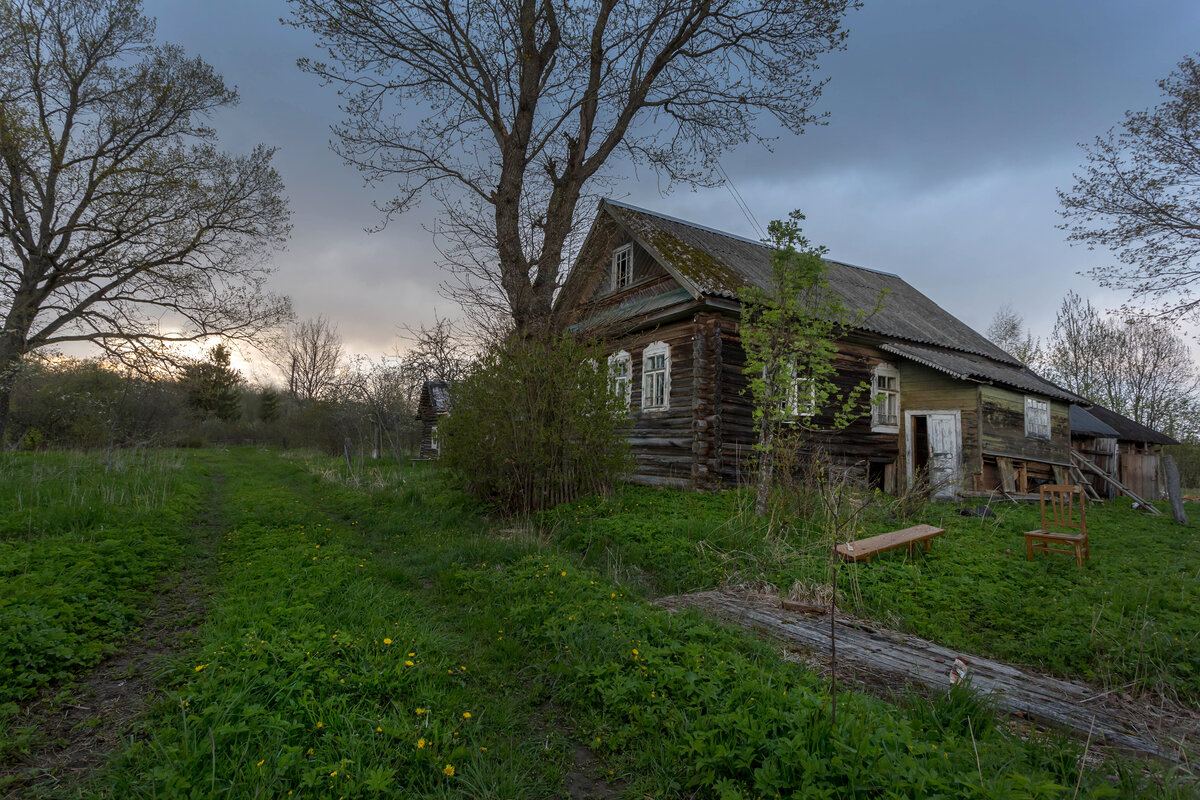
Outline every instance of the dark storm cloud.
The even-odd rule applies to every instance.
[[[848,49],[823,61],[823,74],[830,79],[819,110],[830,111],[829,124],[777,140],[771,153],[752,147],[727,155],[722,163],[761,224],[799,206],[809,215],[809,234],[842,259],[895,272],[979,329],[1002,303],[1011,302],[1037,327],[1048,327],[1060,298],[1070,287],[1091,295],[1104,306],[1120,302],[1075,273],[1099,262],[1103,256],[1067,247],[1057,225],[1055,187],[1068,187],[1081,158],[1076,146],[1119,122],[1124,110],[1154,104],[1156,84],[1181,57],[1200,48],[1200,6],[1193,2],[874,2],[851,15]],[[379,221],[370,201],[387,198],[386,188],[370,189],[328,149],[329,125],[338,120],[336,94],[295,69],[295,58],[315,54],[309,35],[279,24],[288,7],[280,2],[178,2],[154,0],[146,11],[159,17],[159,35],[209,60],[241,91],[242,105],[217,121],[228,148],[244,150],[260,141],[281,146],[278,162],[295,211],[293,244],[278,260],[277,288],[292,295],[301,315],[334,317],[352,347],[379,352],[392,346],[396,323],[429,321],[434,304],[444,313],[454,310],[437,293],[436,251],[424,226],[437,216],[433,202],[396,221],[381,235],[362,232]],[[679,191],[663,198],[652,175],[619,183],[613,193],[638,204],[745,235],[756,235],[727,190]]]

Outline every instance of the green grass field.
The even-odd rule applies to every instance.
[[[40,687],[59,687],[97,661],[95,653],[59,669],[47,629],[73,630],[100,654],[120,646],[163,573],[189,569],[189,539],[202,527],[221,526],[218,562],[199,639],[166,664],[159,698],[118,751],[83,784],[10,781],[28,796],[133,798],[372,797],[956,797],[1021,798],[1191,796],[1192,786],[1147,776],[1141,767],[1118,761],[1080,771],[1081,744],[1057,738],[1013,736],[978,699],[962,692],[928,702],[913,696],[896,706],[858,693],[843,693],[832,725],[826,683],[744,632],[716,625],[693,613],[671,615],[644,601],[646,595],[771,574],[784,584],[818,575],[816,562],[783,568],[787,553],[811,550],[762,533],[736,514],[737,495],[701,496],[633,489],[544,515],[539,528],[489,519],[431,469],[383,471],[369,488],[338,483],[333,462],[248,449],[151,456],[114,477],[98,460],[66,455],[5,455],[5,493],[43,484],[48,466],[66,487],[125,485],[144,474],[145,501],[115,508],[99,498],[62,507],[63,492],[42,493],[41,505],[54,513],[8,517],[4,527],[5,580],[51,545],[60,564],[77,559],[58,592],[45,574],[6,601],[4,614],[26,621],[26,641],[2,639],[0,668],[33,675],[9,702],[20,706]],[[897,619],[934,602],[919,590],[972,558],[963,548],[976,537],[998,546],[1006,532],[951,533],[918,565],[878,560],[879,579],[916,585]],[[74,627],[75,616],[88,617],[92,597],[73,592],[70,584],[95,580],[128,603],[123,618]],[[1031,566],[995,557],[1023,580],[1068,580],[1058,563]],[[32,757],[39,746],[36,730],[6,739],[11,762]],[[865,609],[890,590],[858,577]],[[122,557],[110,561],[89,554],[93,540]]]
[[[1130,692],[1161,692],[1200,707],[1200,527],[1180,527],[1167,517],[1150,517],[1122,499],[1087,509],[1092,557],[1081,571],[1070,556],[1025,558],[1022,531],[1041,527],[1037,505],[996,504],[994,518],[963,517],[954,504],[931,504],[913,518],[897,517],[892,499],[877,494],[862,513],[858,539],[924,521],[947,530],[935,541],[930,554],[909,559],[903,550],[887,553],[866,564],[840,566],[846,604],[853,611],[969,653],[977,653]],[[611,497],[592,499],[543,514],[539,522],[562,547],[585,554],[585,562],[643,586],[649,593],[672,594],[740,582],[769,582],[784,591],[828,581],[829,545],[821,533],[801,524],[767,535],[766,526],[747,512],[748,497],[740,492],[709,495],[626,487]]]

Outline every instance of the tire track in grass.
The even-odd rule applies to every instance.
[[[139,722],[160,686],[159,674],[163,660],[178,655],[194,645],[211,589],[226,480],[225,475],[208,469],[205,476],[208,482],[200,516],[194,521],[188,541],[179,560],[180,570],[164,579],[155,591],[154,605],[122,649],[66,687],[47,691],[23,711],[24,728],[31,731],[36,743],[22,759],[0,769],[0,790],[6,800],[68,792],[87,780],[104,761],[120,748],[124,739],[136,733]]]
[[[430,559],[433,574],[383,557],[380,544],[400,550],[400,543],[363,535],[354,513],[369,506],[369,496],[324,484],[272,454],[243,450],[219,456],[229,476],[229,506],[219,557],[219,586],[194,659],[175,666],[166,700],[152,714],[144,738],[126,750],[95,782],[96,794],[119,798],[183,796],[272,797],[561,797],[562,776],[573,760],[569,740],[558,731],[535,742],[527,720],[549,692],[542,684],[525,685],[508,670],[493,674],[481,657],[483,628],[502,627],[485,608],[475,615],[446,595],[436,580],[433,590],[424,588],[424,574],[436,577],[437,559]],[[419,557],[439,550],[435,542],[421,544]]]

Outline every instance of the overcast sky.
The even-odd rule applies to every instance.
[[[808,215],[807,234],[839,260],[896,273],[964,321],[982,331],[1000,305],[1011,302],[1037,333],[1048,331],[1061,296],[1072,288],[1109,308],[1123,299],[1104,292],[1079,273],[1108,257],[1068,246],[1058,224],[1056,187],[1069,188],[1082,159],[1078,146],[1119,122],[1125,110],[1157,103],[1157,84],[1183,56],[1200,50],[1200,2],[1085,0],[983,2],[975,0],[870,0],[848,17],[849,47],[821,62],[829,81],[818,109],[830,112],[828,125],[775,141],[772,153],[751,145],[724,157],[722,164],[761,225],[798,207]],[[159,39],[179,44],[213,64],[240,92],[241,104],[216,120],[225,148],[243,152],[260,141],[278,147],[277,165],[286,183],[296,226],[288,251],[278,255],[274,289],[290,295],[300,316],[328,315],[354,352],[381,353],[395,346],[397,326],[458,314],[452,303],[438,295],[437,253],[427,227],[439,211],[431,199],[376,234],[363,231],[379,221],[372,202],[388,198],[387,188],[365,188],[359,175],[329,150],[330,125],[339,119],[336,94],[296,68],[297,57],[316,55],[311,34],[281,25],[289,10],[282,0],[147,0],[146,13],[157,17]],[[725,187],[660,195],[656,180],[618,183],[614,198],[744,236],[757,236]]]

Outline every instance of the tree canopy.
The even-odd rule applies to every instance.
[[[0,0],[0,259],[0,434],[4,427],[12,376],[27,352],[73,342],[91,343],[118,358],[160,357],[168,345],[215,336],[251,338],[290,315],[288,302],[265,291],[267,249],[282,244],[289,230],[289,214],[270,148],[259,146],[244,156],[220,151],[209,116],[236,103],[237,95],[208,64],[175,46],[154,43],[155,22],[142,14],[139,0]]]
[[[578,240],[577,214],[590,186],[602,186],[616,163],[647,167],[669,182],[712,183],[717,155],[747,141],[765,142],[769,125],[797,134],[819,119],[811,109],[824,84],[815,75],[819,56],[843,45],[842,17],[855,0],[653,0],[629,4],[615,0],[410,0],[291,0],[294,25],[314,31],[327,60],[303,59],[300,67],[340,88],[346,120],[335,128],[337,151],[371,181],[399,184],[396,196],[382,207],[386,219],[407,209],[426,191],[444,206],[437,227],[462,300],[508,311],[519,330],[561,329],[568,321],[555,311],[563,264]]]

